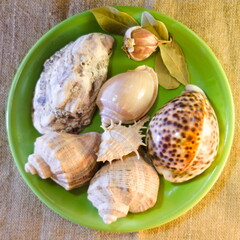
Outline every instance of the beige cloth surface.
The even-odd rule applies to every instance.
[[[27,239],[39,239],[44,240],[51,239],[117,239],[130,240],[134,239],[145,240],[149,239],[192,240],[207,239],[212,240],[221,239],[236,240],[240,239],[240,144],[240,77],[240,60],[239,56],[240,50],[240,5],[238,0],[145,0],[134,1],[126,0],[121,1],[73,0],[0,0],[0,116],[0,154],[1,159],[0,180],[0,191],[1,195],[0,210],[0,239]],[[223,67],[228,77],[232,90],[235,103],[236,115],[235,137],[232,150],[225,168],[219,179],[212,189],[201,202],[185,214],[177,219],[160,227],[135,233],[107,233],[86,228],[70,222],[64,219],[44,205],[29,189],[21,177],[13,161],[8,145],[5,126],[5,115],[8,92],[16,70],[24,56],[33,44],[47,31],[56,24],[66,18],[82,11],[103,5],[129,5],[149,8],[168,15],[178,20],[186,25],[199,35],[213,50]]]

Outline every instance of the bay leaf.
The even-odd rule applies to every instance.
[[[139,25],[138,23],[133,17],[126,13],[118,11],[117,9],[109,6],[108,6],[97,8],[90,10],[94,15],[97,21],[101,28],[107,32],[114,34],[123,35],[124,35],[127,29],[133,26],[135,26]]]
[[[141,16],[141,26],[146,29],[153,33],[155,35],[161,40],[169,40],[169,36],[167,28],[164,23],[160,21],[155,19],[149,12],[145,11],[144,11]]]
[[[166,89],[173,89],[177,88],[180,84],[175,78],[171,76],[168,70],[163,62],[160,52],[157,52],[155,63],[155,72],[156,72],[158,77],[158,81],[159,85],[165,88]]]
[[[159,45],[160,51],[163,61],[163,62],[171,75],[184,85],[187,85],[189,82],[189,74],[186,63],[185,58],[182,51],[180,47],[176,42],[176,41],[172,39],[173,40],[169,43]]]

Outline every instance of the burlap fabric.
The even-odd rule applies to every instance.
[[[238,0],[162,0],[134,1],[126,0],[122,1],[58,0],[0,0],[0,95],[1,99],[0,104],[1,113],[0,118],[0,148],[1,160],[0,179],[1,183],[0,188],[1,197],[0,210],[0,238],[5,240],[12,239],[25,240],[38,239],[44,240],[53,239],[95,239],[122,239],[126,240],[138,239],[199,240],[218,240],[236,240],[240,239],[240,158],[240,124],[240,60],[239,56],[240,50],[239,40],[240,36],[240,5]],[[31,46],[47,31],[56,24],[66,18],[82,11],[103,5],[129,5],[149,8],[168,15],[182,22],[198,34],[213,50],[223,67],[229,79],[235,103],[236,115],[235,137],[231,153],[225,168],[219,179],[212,189],[200,203],[181,217],[169,223],[154,229],[132,233],[108,233],[89,229],[70,222],[64,219],[44,205],[30,190],[23,181],[13,161],[8,145],[5,126],[5,115],[8,93],[15,72],[24,56]]]

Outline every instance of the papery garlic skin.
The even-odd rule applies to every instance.
[[[160,42],[156,36],[149,31],[145,29],[138,26],[136,26],[129,28],[126,32],[124,37],[124,41],[123,50],[125,51],[129,58],[136,61],[141,61],[147,58],[155,51],[158,46]]]
[[[103,84],[98,95],[96,103],[100,110],[101,119],[102,125],[109,125],[111,122],[111,120],[116,123],[120,122],[125,123],[132,123],[144,116],[152,106],[156,99],[158,92],[158,79],[156,74],[154,70],[148,66],[142,65],[133,70],[123,73],[116,75]]]

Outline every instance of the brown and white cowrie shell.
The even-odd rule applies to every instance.
[[[217,119],[213,109],[203,91],[195,85],[187,85],[182,94],[163,106],[155,115],[150,122],[148,129],[147,138],[148,153],[152,160],[154,165],[159,173],[163,175],[166,180],[173,182],[181,182],[186,181],[200,174],[210,166],[216,155],[219,143],[219,131]]]

